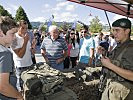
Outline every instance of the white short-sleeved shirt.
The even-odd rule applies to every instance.
[[[12,49],[13,55],[13,59],[16,67],[25,67],[30,66],[34,63],[32,63],[31,55],[31,51],[30,48],[31,50],[31,45],[30,41],[28,41],[25,53],[23,57],[23,58],[18,57],[14,51],[13,50],[20,48],[22,48],[24,41],[23,37],[19,36],[17,32],[16,34],[16,41],[14,42],[13,43],[11,47]]]
[[[94,38],[95,44],[96,49],[99,45],[101,41],[99,38],[99,35]]]
[[[77,57],[79,54],[79,45],[76,41],[75,46],[75,48],[72,44],[72,47],[70,51],[70,57]]]
[[[111,38],[109,40],[109,48],[112,47],[113,47],[112,50],[117,46],[117,41],[116,43],[115,39]]]

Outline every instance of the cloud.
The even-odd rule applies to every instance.
[[[10,4],[8,4],[3,7],[13,16],[15,16],[16,12],[17,8],[18,10],[18,5]]]
[[[55,19],[53,20],[60,21],[66,21],[71,22],[77,19],[78,15],[73,13],[70,13],[75,10],[74,4],[73,6],[72,4],[70,5],[68,1],[64,1],[66,2],[61,2],[56,4],[56,6],[53,10],[53,14],[55,17]]]
[[[74,11],[75,9],[74,5],[67,5],[66,8],[67,11]]]
[[[100,21],[101,24],[104,25],[109,25],[104,22],[104,21]]]
[[[12,9],[16,11],[19,7],[18,5],[10,4],[9,5]]]
[[[116,14],[113,18],[112,24],[115,20],[122,18],[128,18],[126,16],[118,15]],[[129,19],[132,23],[133,19],[132,18],[129,18]]]
[[[60,11],[61,9],[61,7],[56,6],[56,7],[51,10],[55,11]]]
[[[114,21],[121,18],[127,18],[125,16],[119,15],[116,14],[113,18],[113,22]]]
[[[61,2],[59,2],[54,6],[56,7],[52,6],[48,5],[50,4],[46,4],[42,7],[45,7],[45,9],[42,8],[42,11],[40,12],[45,13],[47,12],[52,13],[61,12],[70,11],[74,11],[75,10],[75,6],[71,4],[70,6],[70,3],[67,1],[63,2],[65,1]],[[47,9],[46,10],[46,8],[47,8]]]
[[[52,14],[55,16],[55,19],[53,20],[58,21],[64,22],[63,21],[69,22],[73,22],[74,20],[78,20],[77,17],[79,15],[75,14],[74,14],[70,12],[63,12],[59,14],[57,13]]]
[[[74,18],[75,20],[77,16],[78,18],[77,14],[71,13],[71,12],[75,10],[75,9],[74,5],[71,4],[67,1],[63,2],[65,1],[61,2],[59,2],[54,6],[56,7],[52,6],[53,7],[49,6],[50,7],[44,10],[43,8],[42,11],[43,13],[47,13],[52,14],[55,16],[54,20],[57,21],[69,21],[69,22],[74,20]],[[45,8],[47,5],[44,5]]]
[[[109,25],[107,21],[108,20],[102,20],[102,17],[100,16],[98,16],[99,19],[101,24],[104,25]]]
[[[115,13],[113,17],[111,21],[110,19],[110,23],[112,27],[112,23],[116,20],[121,18],[125,18],[127,17],[120,15],[116,14]]]
[[[43,8],[42,11],[43,13],[50,12],[48,13],[53,12],[59,11],[65,8],[65,6],[67,6],[69,2],[67,1],[64,2],[60,2],[55,5],[55,8],[54,6],[50,7],[52,6],[48,6],[48,4],[46,4],[44,5],[45,9],[46,7],[48,8],[44,10]]]
[[[65,1],[62,2],[63,1],[57,2],[57,4],[53,6],[49,6],[46,4],[42,7],[48,7],[48,8],[44,10],[43,8],[42,11],[43,13],[47,13],[50,15],[46,16],[49,18],[45,18],[48,19],[50,18],[47,16],[51,16],[53,14],[55,18],[54,17],[54,21],[63,22],[64,21],[73,22],[74,20],[78,20],[78,15],[72,12],[75,10],[75,6],[71,4],[67,1],[63,2]]]
[[[12,9],[8,7],[8,8],[5,9],[11,14],[12,13]]]
[[[31,20],[31,21],[36,22],[45,22],[46,20],[46,18],[42,17],[38,17],[36,18]]]
[[[68,5],[69,3],[70,2],[67,1],[58,3],[57,4],[56,6],[59,7],[63,7]]]
[[[49,8],[51,6],[49,4],[45,4],[44,6],[45,8]]]
[[[81,21],[85,23],[83,24],[90,25],[90,20],[91,22],[94,17],[87,17],[85,20],[85,18]]]
[[[71,4],[70,6],[70,3],[67,1],[63,2],[61,2],[57,3],[55,8],[53,8],[53,11],[62,11],[60,10],[69,11],[74,11],[75,10],[75,6]]]
[[[55,0],[58,2],[64,1],[62,0]]]

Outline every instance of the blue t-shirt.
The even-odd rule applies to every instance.
[[[83,63],[88,64],[90,57],[90,50],[91,48],[95,48],[95,44],[94,39],[89,36],[88,36],[84,38],[81,38],[80,41],[80,51],[79,58],[79,62]]]
[[[101,41],[99,45],[103,47],[106,51],[108,51],[109,45],[110,44],[106,41],[104,40],[102,41]]]

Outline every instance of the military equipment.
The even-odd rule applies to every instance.
[[[107,69],[103,66],[102,67],[101,73],[100,80],[98,87],[99,90],[98,99],[101,100],[101,97],[106,85],[107,80],[106,76],[107,72]],[[106,57],[108,53],[105,49],[104,54],[100,54],[102,55],[100,56],[105,58],[105,55]],[[101,64],[102,64],[102,63],[101,62]]]
[[[103,92],[105,88],[107,80],[106,75],[107,74],[106,71],[107,69],[106,68],[102,68],[101,72],[100,81],[98,86],[99,92],[99,93],[98,97],[99,95],[98,99],[100,100]]]
[[[94,70],[95,68],[87,66],[83,67],[77,66],[78,67],[74,68],[74,74],[76,78],[80,83],[81,80],[81,82],[85,81],[88,82],[93,80],[101,78],[100,77],[100,71],[101,69]]]
[[[45,63],[41,63],[39,64],[34,65],[34,68],[32,68],[23,72],[21,75],[21,77],[24,82],[24,88],[25,100],[53,100],[53,99],[50,98],[54,98],[54,100],[55,100],[59,100],[57,96],[57,95],[61,94],[63,94],[59,96],[61,97],[59,98],[64,98],[62,97],[61,96],[68,96],[66,97],[70,99],[65,99],[65,98],[62,100],[77,100],[76,96],[75,96],[76,94],[72,91],[73,90],[69,90],[70,93],[68,93],[67,88],[64,88],[63,83],[63,79],[64,75],[58,70],[54,69],[47,64]],[[38,96],[41,99],[37,99]],[[73,95],[72,97],[72,94],[75,94],[75,95]]]
[[[90,67],[86,67],[85,69],[81,69],[79,68],[80,73],[75,71],[76,70],[78,70],[78,68],[76,68],[70,69],[70,71],[63,73],[66,77],[64,80],[64,85],[75,92],[77,94],[78,98],[78,100],[97,100],[98,92],[98,90],[99,76],[101,69],[101,67],[94,68]],[[79,76],[81,77],[81,80],[79,80]],[[78,74],[79,74],[81,75],[77,75]]]
[[[63,79],[61,76],[60,72],[59,71],[52,68],[46,64],[42,65],[38,66],[39,65],[34,66],[34,68],[23,72],[21,76],[21,77],[24,82],[24,83],[29,90],[30,90],[31,94],[36,95],[37,95],[41,92],[46,93],[55,92],[52,90],[56,87],[54,86],[62,85]]]

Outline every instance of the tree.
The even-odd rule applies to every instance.
[[[71,29],[71,24],[66,22],[63,22],[62,26],[60,27],[65,31],[67,31],[70,27]]]
[[[12,15],[6,10],[3,8],[4,7],[0,5],[0,16],[8,16],[13,19]]]
[[[77,24],[76,30],[79,31],[80,31],[80,30],[82,26],[81,24]]]
[[[47,28],[47,25],[43,25],[41,28],[41,32],[42,31],[46,32]]]
[[[28,29],[31,29],[32,27],[26,14],[23,8],[20,6],[17,10],[16,12],[15,19],[17,22],[21,20],[23,20],[27,21],[28,25]]]
[[[54,21],[52,21],[52,25],[56,25],[57,27],[57,23]]]
[[[96,17],[91,20],[93,21],[90,21],[90,28],[89,28],[92,33],[97,33],[101,31],[102,31],[102,23],[101,25],[99,18],[98,20],[98,16],[94,16]]]

